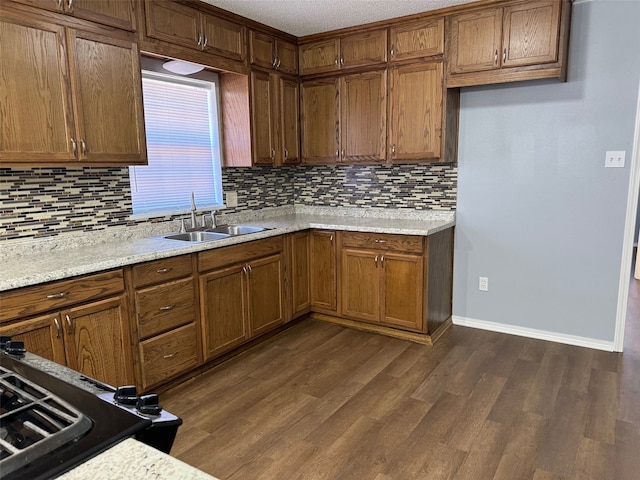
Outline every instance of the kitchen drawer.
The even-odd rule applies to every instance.
[[[103,273],[61,281],[17,289],[5,292],[0,292],[0,323],[58,309],[77,304],[118,294],[124,290],[123,269],[119,269]]]
[[[144,389],[162,382],[174,376],[197,366],[196,335],[195,324],[192,323],[152,338],[140,343],[140,353],[142,361],[142,384]]]
[[[421,254],[423,251],[423,236],[418,236],[402,235],[373,233],[355,232],[344,232],[342,238],[342,247],[350,247],[370,249],[396,251]]]
[[[193,281],[192,277],[185,279],[147,288],[135,292],[135,300],[138,331],[138,338],[143,339],[170,330],[178,326],[193,322],[195,318],[195,299]]]
[[[137,288],[159,283],[163,283],[169,281],[191,275],[192,271],[191,255],[183,255],[181,256],[167,258],[136,265],[132,268],[133,274],[134,286]]]
[[[199,253],[198,260],[198,268],[200,272],[206,271],[225,266],[240,263],[281,252],[283,249],[283,235],[245,243],[237,245],[207,251]]]

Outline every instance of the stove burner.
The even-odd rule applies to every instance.
[[[86,416],[69,404],[47,390],[0,366],[0,449],[0,469],[4,476],[19,468],[33,458],[42,456],[61,446],[82,436],[91,429],[92,423]]]

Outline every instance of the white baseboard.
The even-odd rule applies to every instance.
[[[614,343],[595,339],[529,328],[463,317],[453,316],[452,319],[454,325],[469,327],[496,332],[549,341],[565,344],[607,351],[614,351]]]

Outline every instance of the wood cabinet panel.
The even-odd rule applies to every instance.
[[[66,365],[64,346],[63,333],[60,315],[56,314],[52,314],[18,322],[13,324],[0,326],[0,336],[9,336],[15,341],[23,341],[27,351],[48,359],[60,364]]]
[[[311,257],[310,246],[311,242],[309,230],[292,234],[291,237],[291,259],[290,263],[291,267],[290,275],[291,281],[291,292],[292,312],[294,318],[302,313],[306,313],[311,305],[311,288],[310,279]]]
[[[337,71],[339,67],[340,39],[336,38],[332,38],[322,41],[305,44],[299,46],[299,69],[300,75],[305,75],[328,72]]]
[[[387,60],[387,29],[379,30],[356,34],[347,36],[340,39],[340,68],[348,68],[362,66],[384,64]]]
[[[339,87],[339,79],[332,78],[317,81],[305,82],[301,83],[301,123],[302,145],[302,162],[309,164],[321,164],[334,163],[338,159],[339,153],[340,112],[338,95]]]
[[[380,290],[379,257],[375,252],[359,250],[342,249],[341,280],[342,314],[345,316],[369,322],[378,322],[380,318]]]
[[[274,165],[276,157],[276,143],[277,133],[276,122],[278,121],[275,101],[272,81],[270,73],[251,71],[251,106],[252,128],[253,162],[256,165]]]
[[[73,84],[76,95],[76,112],[79,129],[79,159],[85,161],[133,164],[146,162],[146,147],[140,75],[139,53],[135,43],[78,31],[70,31],[70,42],[73,46],[74,68]]]
[[[246,27],[242,25],[212,15],[202,14],[202,21],[203,42],[202,47],[204,51],[235,60],[244,62],[246,58]]]
[[[283,295],[284,291],[282,283],[283,275],[283,261],[282,254],[251,261],[248,266],[248,288],[250,337],[256,337],[280,324],[284,323]]]
[[[66,333],[65,342],[65,349],[67,364],[70,368],[113,386],[131,384],[133,379],[131,372],[130,344],[123,296],[73,308],[64,312]]]
[[[390,118],[389,135],[391,147],[391,157],[393,161],[408,161],[440,158],[442,153],[443,91],[443,66],[441,61],[392,67],[390,74]]]
[[[182,255],[180,256],[166,258],[135,265],[132,268],[134,287],[139,288],[154,284],[167,282],[176,279],[191,275],[192,273],[192,264],[190,255]]]
[[[384,162],[386,158],[386,128],[387,92],[386,71],[379,71],[348,76],[341,78],[341,129],[341,160],[351,162]]]
[[[182,325],[195,321],[195,299],[193,282],[192,278],[184,279],[146,288],[135,292],[135,304],[139,338],[144,339],[175,328]]]
[[[142,385],[143,389],[159,384],[197,366],[197,354],[195,324],[189,324],[140,343],[140,355],[142,362]]]
[[[449,69],[451,73],[460,73],[470,71],[479,71],[499,68],[501,45],[502,23],[502,9],[498,8],[463,14],[453,16],[451,20],[449,58]]]
[[[236,263],[247,262],[256,258],[273,255],[282,251],[284,247],[283,240],[283,236],[276,236],[247,243],[216,249],[208,251],[200,252],[198,256],[199,270],[201,272],[230,265]]]
[[[277,39],[276,42],[276,47],[278,63],[277,70],[284,73],[292,75],[298,75],[298,48],[296,44]]]
[[[405,255],[393,253],[382,253],[380,262],[384,286],[383,290],[381,323],[392,326],[397,326],[405,329],[423,331],[423,308],[424,296],[423,291],[424,287],[423,276],[423,257],[416,255]]]
[[[300,116],[299,101],[299,85],[297,80],[290,79],[282,77],[278,77],[279,89],[280,124],[281,140],[282,144],[280,150],[282,153],[282,163],[286,165],[300,163],[300,137],[299,120]]]
[[[275,37],[259,32],[250,29],[249,39],[250,53],[250,64],[267,69],[271,69],[275,68],[276,60],[276,41]]]
[[[208,360],[242,343],[249,338],[248,329],[247,286],[244,265],[234,265],[234,266],[211,272],[200,276],[200,292],[201,312],[204,347],[204,359]]]
[[[0,322],[4,322],[62,308],[71,305],[105,297],[122,292],[124,288],[123,270],[115,270],[108,272],[95,274],[69,280],[65,280],[2,292],[0,292]]]
[[[342,237],[342,247],[371,249],[423,254],[423,236],[407,235],[385,234],[366,232],[343,232]]]
[[[0,161],[22,161],[38,160],[52,162],[72,162],[75,158],[70,139],[75,136],[71,99],[67,54],[64,47],[65,35],[63,27],[29,18],[20,18],[4,10],[0,18],[0,112]]]
[[[163,0],[145,0],[145,7],[146,35],[150,37],[191,48],[199,49],[202,42],[202,38],[199,13],[194,9],[174,2]]]
[[[311,292],[311,303],[314,308],[329,312],[337,312],[337,265],[338,261],[337,250],[336,232],[332,231],[312,230],[310,236],[310,246],[311,276],[310,280]]]
[[[419,20],[400,24],[390,28],[390,61],[399,61],[442,54],[444,50],[444,18],[435,19]]]

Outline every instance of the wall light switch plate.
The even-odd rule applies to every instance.
[[[233,191],[230,191],[225,193],[226,201],[225,203],[226,207],[237,207],[238,203],[237,196],[237,192]]]
[[[623,168],[625,165],[625,159],[626,151],[606,151],[605,166],[607,168]]]

